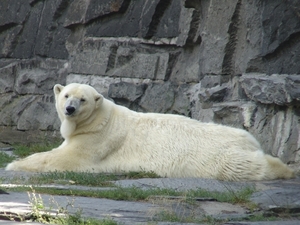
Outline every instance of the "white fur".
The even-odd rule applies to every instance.
[[[177,115],[135,112],[105,99],[89,86],[80,84],[71,84],[65,87],[57,84],[54,89],[57,111],[62,123],[61,132],[66,141],[61,146],[48,152],[35,154],[22,160],[13,162],[7,166],[6,170],[45,171],[63,170],[101,172],[143,171],[153,171],[161,176],[172,177],[195,177],[212,178],[224,180],[258,180],[284,178],[290,178],[294,176],[294,172],[278,159],[264,154],[259,143],[251,134],[243,130],[211,123],[204,123],[185,117]],[[85,103],[80,103],[75,115],[70,117],[64,114],[65,100],[66,93],[72,99],[86,99]]]

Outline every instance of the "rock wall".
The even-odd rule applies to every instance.
[[[6,143],[28,140],[33,141],[48,135],[59,136],[59,121],[55,110],[52,89],[55,83],[67,84],[73,82],[87,83],[93,86],[101,93],[117,103],[138,111],[182,114],[203,121],[212,121],[245,129],[251,132],[261,143],[266,152],[279,157],[287,163],[300,163],[300,157],[300,122],[299,101],[300,97],[300,1],[296,0],[223,0],[160,0],[146,1],[122,0],[1,0],[0,17],[0,141]]]

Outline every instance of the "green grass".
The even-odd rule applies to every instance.
[[[142,171],[134,172],[136,171],[131,171],[127,173],[123,173],[120,178],[123,179],[132,179],[149,178],[159,178],[161,177],[154,172],[152,171]]]
[[[67,171],[61,172],[55,171],[53,172],[41,173],[33,176],[28,179],[27,183],[34,185],[51,184],[55,183],[56,184],[71,184],[76,185],[93,186],[102,187],[111,186],[115,186],[109,181],[114,181],[122,179],[128,179],[151,178],[156,178],[160,177],[153,172],[143,172],[145,171],[137,172],[131,172],[118,174],[100,173],[79,172]]]
[[[110,219],[96,220],[97,219],[87,218],[76,218],[76,216],[71,216],[67,219],[65,220],[60,224],[67,225],[118,225],[118,223],[117,222]]]
[[[36,193],[43,194],[57,195],[70,196],[80,196],[84,197],[105,198],[115,200],[137,201],[146,200],[149,196],[156,195],[174,195],[179,196],[181,192],[176,192],[175,190],[169,189],[153,189],[145,190],[133,187],[129,188],[123,188],[119,187],[108,190],[80,190],[72,189],[74,190],[66,189],[47,188],[35,186],[34,189]],[[30,187],[23,186],[19,187],[9,188],[9,191],[24,192],[29,192],[33,189]]]
[[[48,142],[47,141],[44,143],[34,143],[26,145],[17,144],[12,147],[14,148],[13,153],[17,156],[23,158],[35,153],[43,152],[51,150],[54,148],[58,147],[62,142],[63,141]]]
[[[152,189],[142,189],[135,187],[124,188],[122,187],[118,187],[108,190],[92,190],[62,189],[39,187],[37,186],[33,188],[37,193],[55,195],[74,196],[78,196],[100,198],[105,198],[114,200],[135,201],[146,201],[149,197],[154,196],[181,196],[185,198],[189,203],[193,198],[202,197],[210,197],[215,199],[220,202],[241,203],[246,203],[249,201],[249,197],[254,191],[254,189],[244,189],[240,191],[233,193],[228,192],[224,193],[216,192],[210,192],[202,189],[186,191],[178,191],[171,189],[162,189],[158,188]],[[9,188],[10,191],[15,191],[22,192],[31,190],[31,187],[22,187]]]
[[[0,152],[0,168],[4,167],[9,163],[15,159],[15,157],[11,156],[10,156],[4,152]]]
[[[71,171],[59,172],[56,171],[54,172],[43,173],[30,177],[28,181],[29,184],[34,184],[38,185],[45,184],[50,184],[54,183],[59,184],[71,184],[75,185],[94,186],[102,187],[105,186],[111,186],[113,185],[109,182],[111,181],[119,179],[116,175],[112,174],[92,173],[84,172],[73,172]]]
[[[27,217],[27,221],[40,222],[38,223],[48,224],[67,225],[118,225],[118,223],[117,222],[110,219],[105,219],[101,220],[90,218],[84,218],[79,214],[75,213],[74,215],[68,215],[65,217],[58,217],[50,216],[46,214],[37,215],[33,214],[28,218]]]
[[[201,189],[196,190],[192,190],[188,192],[187,197],[193,198],[200,197],[214,198],[215,199],[219,202],[226,202],[236,204],[248,203],[250,197],[255,191],[255,189],[253,188],[248,187],[238,191],[233,191],[223,192],[209,191]]]

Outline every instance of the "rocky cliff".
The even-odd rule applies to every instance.
[[[65,84],[72,82],[86,83],[93,86],[101,93],[117,103],[138,111],[182,114],[203,121],[212,121],[245,129],[251,132],[261,143],[266,152],[279,157],[286,163],[300,163],[300,112],[299,108],[300,92],[300,0],[223,0],[154,0],[150,1],[118,0],[1,0],[0,15],[0,141],[6,143],[25,140],[40,140],[45,134],[58,135],[59,121],[55,110],[52,89],[55,83]]]

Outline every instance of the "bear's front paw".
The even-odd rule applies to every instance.
[[[14,161],[10,163],[6,166],[5,170],[19,171],[18,170],[16,165],[16,161]]]
[[[29,157],[24,159],[14,161],[10,163],[6,166],[5,170],[14,171],[19,171],[36,172],[42,172],[44,169],[44,165],[46,164],[36,161],[32,161]]]

